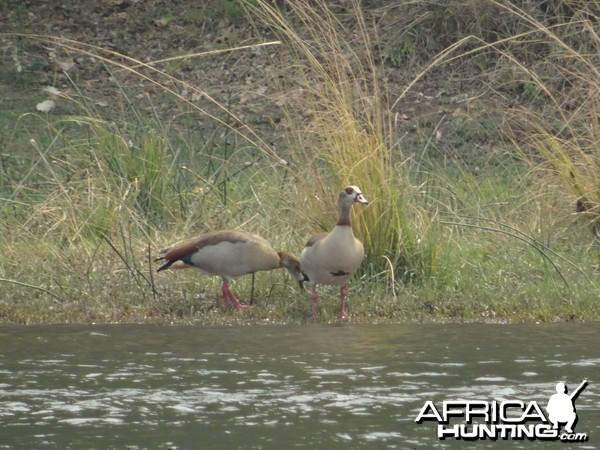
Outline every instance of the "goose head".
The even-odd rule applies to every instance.
[[[285,252],[278,252],[280,259],[280,266],[286,269],[294,279],[298,281],[299,288],[302,290],[304,289],[303,282],[309,280],[308,276],[303,272],[301,267],[300,262],[295,256],[289,253]]]
[[[370,203],[365,199],[359,187],[352,185],[344,188],[340,195],[339,200],[339,204],[346,204],[351,205],[354,203],[359,203],[366,204]]]
[[[360,189],[356,186],[352,185],[344,188],[340,194],[338,205],[338,213],[339,213],[337,225],[342,226],[350,226],[350,209],[354,203],[366,204],[370,203],[365,198]]]

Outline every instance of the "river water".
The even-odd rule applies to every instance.
[[[565,381],[571,394],[586,377],[590,382],[574,400],[579,420],[574,431],[587,437],[584,443],[571,444],[533,439],[477,440],[478,447],[491,448],[600,448],[600,324],[494,325],[401,325],[369,326],[340,325],[216,327],[127,325],[0,327],[0,448],[144,449],[327,448],[452,448],[466,444],[455,437],[438,438],[438,423],[431,408],[422,410],[429,401],[440,415],[445,401],[510,403],[512,417],[520,417],[519,400],[526,406],[535,401],[544,410],[559,381]],[[466,423],[459,404],[453,423]],[[427,417],[419,424],[415,420],[421,412]]]

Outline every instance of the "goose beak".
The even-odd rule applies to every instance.
[[[362,194],[363,193],[360,193],[356,195],[355,202],[356,202],[364,204],[368,204],[369,202],[370,201],[366,200]]]

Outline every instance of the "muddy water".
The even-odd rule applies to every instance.
[[[572,393],[585,377],[590,381],[575,400],[578,417],[575,432],[587,434],[587,440],[576,448],[600,448],[600,324],[554,324],[550,325],[445,325],[209,327],[117,325],[113,326],[72,326],[0,327],[0,448],[175,448],[179,449],[198,448],[452,448],[464,443],[452,437],[438,439],[438,422],[431,417],[419,423],[414,422],[428,400],[441,411],[444,401],[485,402],[513,401],[511,414],[520,413],[514,401],[537,402],[543,411],[559,380],[565,382]],[[565,448],[559,441],[485,439],[477,447]],[[455,423],[465,422],[459,413]]]

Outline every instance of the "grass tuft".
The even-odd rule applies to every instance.
[[[329,230],[335,222],[338,194],[343,185],[357,184],[372,203],[362,211],[355,211],[355,232],[364,241],[367,253],[362,276],[390,278],[392,287],[397,281],[429,276],[435,272],[440,243],[438,239],[434,217],[419,204],[417,189],[412,183],[410,172],[414,167],[395,141],[385,85],[381,83],[381,67],[373,60],[371,32],[358,2],[352,2],[352,29],[341,23],[325,2],[299,2],[288,5],[293,17],[265,1],[250,9],[261,24],[268,24],[291,51],[294,71],[300,72],[298,90],[302,94],[303,112],[311,118],[308,124],[295,114],[297,105],[288,104],[289,145],[299,150],[294,155],[294,164],[297,168],[296,186],[308,203],[298,210],[299,221],[315,225],[312,232]],[[302,22],[304,34],[297,32],[291,20]]]

